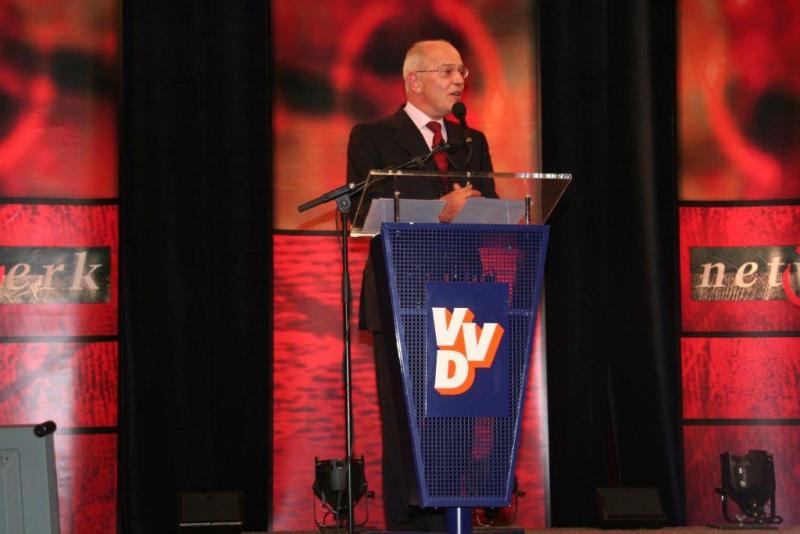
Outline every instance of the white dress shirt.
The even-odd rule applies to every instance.
[[[434,132],[427,127],[428,123],[435,120],[428,116],[418,108],[409,102],[407,102],[404,107],[405,111],[415,125],[420,131],[429,147],[433,148],[433,140]],[[444,123],[444,119],[440,119],[434,122],[440,123],[442,127],[442,133],[445,143],[447,140],[447,131]]]

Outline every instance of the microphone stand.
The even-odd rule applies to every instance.
[[[352,464],[353,452],[353,434],[351,348],[351,314],[352,296],[349,271],[348,240],[349,236],[348,225],[353,196],[364,190],[367,180],[357,184],[350,183],[327,192],[318,197],[298,206],[298,211],[303,212],[316,206],[335,200],[341,223],[341,247],[340,252],[342,264],[341,283],[342,319],[343,359],[343,366],[345,397],[345,430],[346,434],[345,445],[346,457],[345,461],[347,492],[347,506],[348,510],[347,527],[348,534],[354,534],[354,510]],[[337,521],[341,520],[337,513]]]
[[[300,213],[335,200],[341,223],[341,247],[340,252],[342,265],[341,284],[343,354],[343,366],[345,397],[345,438],[348,521],[347,526],[348,534],[354,534],[353,483],[352,471],[353,435],[351,343],[351,317],[352,295],[350,282],[348,249],[349,241],[349,214],[351,210],[353,196],[363,192],[369,186],[383,179],[371,181],[369,177],[365,180],[357,183],[349,183],[329,191],[296,207]],[[470,142],[472,138],[464,138],[452,144],[443,142],[433,148],[430,152],[384,170],[390,171],[423,167],[436,153],[449,150]]]

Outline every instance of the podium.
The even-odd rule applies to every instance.
[[[450,225],[435,222],[444,202],[414,197],[414,193],[436,188],[442,173],[373,171],[356,210],[352,235],[380,235],[388,293],[379,297],[382,307],[389,307],[404,399],[421,507],[446,507],[448,532],[470,532],[472,507],[502,507],[510,504],[533,335],[540,299],[549,227],[543,224],[570,182],[571,175],[532,173],[447,173],[445,180],[495,193],[497,198],[472,198]]]

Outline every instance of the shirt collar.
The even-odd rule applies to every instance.
[[[430,131],[427,127],[428,122],[435,121],[411,103],[407,102],[404,107],[405,111],[418,129],[426,133]],[[444,139],[447,140],[447,134],[444,119],[435,120],[442,125],[442,131]]]

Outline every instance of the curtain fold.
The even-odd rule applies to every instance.
[[[552,522],[554,526],[589,526],[595,519],[594,487],[602,486],[658,486],[671,523],[683,523],[682,468],[680,460],[675,180],[676,172],[674,137],[675,97],[675,6],[670,2],[583,2],[541,2],[541,37],[543,164],[547,172],[573,172],[573,183],[554,216],[546,282]]]
[[[174,531],[177,524],[177,492],[242,491],[247,529],[266,530],[270,506],[270,424],[271,204],[267,67],[267,4],[243,0],[224,3],[143,1],[123,3],[123,121],[121,151],[121,373],[119,506],[121,532],[149,533]]]

